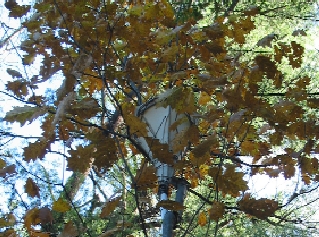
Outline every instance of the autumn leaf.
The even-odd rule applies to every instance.
[[[86,173],[91,167],[93,163],[94,159],[93,157],[94,147],[90,146],[84,146],[86,147],[79,146],[74,150],[70,150],[69,153],[71,156],[72,157],[68,158],[68,168],[72,170],[73,171],[77,171],[82,173]]]
[[[205,164],[203,164],[199,167],[199,171],[202,178],[203,177],[208,174],[209,168],[209,166]]]
[[[41,221],[39,217],[39,210],[38,208],[34,208],[32,209],[27,211],[24,218],[24,225],[29,232],[33,230],[32,226],[38,225]]]
[[[198,220],[198,224],[201,226],[205,226],[207,224],[207,220],[206,213],[202,211],[202,212],[199,213]]]
[[[211,101],[211,97],[207,92],[203,91],[202,91],[199,98],[198,103],[200,105],[205,105],[209,102]]]
[[[179,211],[184,209],[184,206],[180,203],[175,201],[169,200],[162,200],[157,203],[157,208],[161,207],[166,209],[168,210]]]
[[[42,224],[52,223],[53,219],[53,217],[51,211],[48,207],[42,207],[41,209],[40,207],[39,213],[39,217],[41,221]]]
[[[131,114],[126,114],[128,115],[124,115],[124,119],[126,124],[129,128],[130,134],[135,135],[139,137],[148,137],[148,135],[147,124],[141,121],[141,119]]]
[[[14,165],[10,165],[3,168],[0,168],[0,177],[6,177],[6,175],[10,175],[15,173],[15,170],[16,166]]]
[[[276,201],[264,198],[258,199],[259,200],[252,198],[243,198],[242,200],[238,202],[240,209],[246,213],[247,214],[255,216],[260,219],[264,220],[268,217],[274,214],[278,207],[278,202]]]
[[[39,140],[33,143],[30,143],[28,147],[23,148],[24,152],[23,154],[26,161],[29,162],[32,160],[36,160],[38,158],[43,159],[47,152],[48,147],[49,149],[50,144],[47,140],[43,139],[41,140]]]
[[[34,182],[32,179],[33,178],[27,178],[27,180],[25,186],[25,192],[31,196],[32,197],[38,196],[36,197],[40,198],[40,196],[39,187]]]
[[[217,141],[216,137],[214,133],[213,135],[211,135],[204,141],[198,145],[192,150],[192,154],[193,154],[195,159],[191,162],[194,164],[197,162],[197,164],[195,165],[199,165],[203,164],[204,159],[200,159],[207,156],[208,155],[210,155],[210,151],[211,147],[216,146],[217,143],[218,145],[218,139]],[[195,160],[197,159],[197,161]]]
[[[79,235],[79,231],[78,233],[77,229],[72,221],[68,221],[70,222],[67,222],[64,226],[62,233],[59,234],[58,237],[75,237]]]
[[[174,161],[174,153],[170,151],[169,146],[168,144],[164,143],[160,143],[159,139],[145,138],[151,150],[153,159],[154,158],[156,158],[163,163],[173,165]]]
[[[217,175],[213,175],[212,178],[213,178],[215,182],[217,182],[219,189],[225,194],[229,194],[233,197],[237,197],[239,196],[241,191],[249,190],[248,189],[247,181],[243,180],[244,173],[235,171],[236,166],[234,165],[225,165],[227,170],[223,173],[222,173],[218,171]],[[211,174],[211,171],[209,171],[209,174]]]
[[[2,159],[0,159],[0,169],[3,169],[6,165],[6,161]]]
[[[118,205],[120,200],[121,200],[121,197],[117,197],[119,198],[116,198],[107,202],[105,206],[103,207],[101,212],[100,215],[101,218],[105,218],[109,216],[115,209]]]
[[[31,123],[40,116],[45,115],[43,114],[47,113],[47,109],[44,107],[38,107],[24,106],[22,107],[15,107],[7,113],[4,119],[5,121],[12,122],[17,122],[21,123],[22,127],[26,122],[30,122]]]
[[[73,103],[72,102],[72,106],[66,107],[65,112],[70,114],[79,116],[82,119],[86,119],[90,118],[94,116],[99,112],[100,112],[100,107],[96,99],[90,98],[85,98],[81,100]]]
[[[6,68],[8,69],[6,70],[8,74],[12,76],[14,78],[22,79],[20,78],[22,78],[22,74],[19,72],[10,68]]]
[[[21,6],[19,5],[15,5],[14,7],[10,9],[10,10],[9,16],[12,17],[16,18],[18,17],[20,18],[26,14],[30,11],[31,7],[30,5],[25,5]]]
[[[225,204],[222,202],[214,201],[214,202],[210,209],[209,210],[209,218],[212,220],[216,221],[216,222],[221,218],[223,217],[225,208]]]
[[[156,188],[158,179],[156,173],[156,168],[153,166],[141,165],[141,167],[137,172],[134,178],[135,186],[136,184],[139,188],[139,190],[146,190],[149,188]]]
[[[6,217],[1,217],[0,220],[0,228],[13,226],[16,222],[16,217],[11,213],[6,215],[4,216]]]
[[[193,114],[195,113],[197,109],[195,105],[195,100],[193,92],[190,88],[179,87],[179,88],[171,90],[168,94],[167,92],[167,97],[163,96],[158,102],[156,105],[158,107],[165,107],[170,106],[175,110],[177,114],[187,113],[189,114]]]
[[[60,197],[59,199],[54,202],[53,203],[52,210],[59,212],[66,212],[70,210],[71,208],[71,207],[67,201]]]

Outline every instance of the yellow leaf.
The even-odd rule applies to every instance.
[[[208,93],[204,91],[202,91],[200,95],[200,97],[198,103],[200,105],[206,105],[210,100],[211,102],[211,98],[209,94],[208,96]]]
[[[209,168],[209,166],[205,164],[201,164],[203,165],[200,165],[199,170],[201,177],[202,177],[208,174]]]
[[[29,65],[33,63],[35,58],[34,55],[25,55],[22,60],[24,65]]]
[[[207,224],[207,220],[206,213],[204,212],[200,212],[199,215],[198,220],[198,224],[201,226],[205,226]]]
[[[34,196],[40,197],[39,188],[34,182],[32,179],[33,178],[28,178],[24,187],[25,187],[25,192],[31,196],[32,197],[36,197]]]
[[[65,212],[70,210],[71,208],[68,202],[61,198],[58,199],[58,200],[53,203],[52,210],[59,212]]]
[[[4,218],[0,218],[0,228],[7,227],[8,225],[8,223],[6,219]]]
[[[0,169],[3,169],[6,165],[6,164],[5,160],[1,159],[0,160]]]
[[[144,8],[142,5],[136,5],[138,6],[133,6],[128,10],[128,14],[132,16],[141,16],[143,12]]]

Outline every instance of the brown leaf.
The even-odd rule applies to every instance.
[[[249,199],[250,198],[243,198],[242,200],[238,202],[240,209],[246,213],[247,214],[255,216],[260,219],[264,220],[268,217],[274,214],[278,207],[278,202],[270,199],[262,198],[257,200],[253,198]]]
[[[149,188],[156,188],[157,186],[157,181],[158,179],[156,173],[156,168],[153,166],[148,166],[144,164],[144,165],[142,164],[140,169],[137,172],[134,178],[134,181],[140,190],[146,190]]]
[[[69,221],[64,227],[63,232],[58,235],[58,237],[75,237],[79,235],[79,232],[78,232],[76,227],[75,226],[72,221]]]
[[[199,158],[205,156],[207,152],[208,153],[209,153],[212,146],[217,145],[215,144],[219,142],[218,141],[215,134],[208,136],[207,140],[204,141],[195,147],[192,151],[193,155],[194,153],[195,158]]]
[[[148,137],[148,135],[147,124],[142,121],[141,120],[141,119],[133,115],[129,114],[125,115],[124,114],[124,119],[126,124],[129,128],[130,133],[131,135],[135,135],[139,137]]]
[[[216,201],[214,201],[214,202],[210,209],[209,210],[209,215],[210,219],[215,220],[216,222],[221,218],[223,217],[224,213],[225,206],[224,203]]]
[[[39,217],[39,210],[38,208],[34,208],[32,209],[27,211],[24,218],[24,225],[29,232],[33,230],[32,226],[37,225],[40,223],[41,223],[41,221]]]
[[[26,183],[24,187],[25,187],[25,192],[28,194],[32,197],[38,196],[36,197],[40,198],[39,187],[34,182],[32,179],[33,178],[27,178],[27,179]]]
[[[293,31],[292,36],[307,36],[307,34],[304,30],[301,29]]]
[[[0,177],[6,177],[6,175],[14,174],[15,172],[15,165],[10,165],[2,169],[0,169]]]
[[[257,42],[257,46],[266,47],[271,47],[272,45],[271,46],[272,41],[278,37],[277,35],[272,33],[273,34],[269,34],[265,37]]]
[[[169,150],[169,145],[165,143],[163,144],[157,139],[147,138],[149,137],[145,138],[144,138],[147,142],[150,149],[152,153],[152,157],[155,158],[156,158],[163,163],[171,165],[175,164],[174,163],[174,153]]]
[[[48,207],[42,207],[39,211],[39,217],[41,221],[42,224],[52,223],[53,219],[53,217],[51,211]]]
[[[33,143],[30,143],[28,147],[23,148],[24,152],[23,154],[24,156],[24,160],[26,160],[28,162],[32,161],[30,160],[35,160],[38,158],[42,159],[43,158],[44,158],[50,145],[50,143],[45,139],[41,139],[43,140],[39,140]]]
[[[184,209],[184,206],[180,203],[175,201],[169,200],[162,200],[157,203],[157,208],[162,207],[168,210],[179,211]]]
[[[107,202],[106,204],[102,209],[100,216],[101,218],[105,218],[109,216],[115,209],[118,205],[121,198],[122,197],[117,197],[119,198],[116,198]]]
[[[30,122],[31,123],[40,116],[45,115],[43,114],[47,113],[47,108],[45,107],[37,107],[26,106],[22,107],[15,107],[7,113],[4,119],[5,121],[12,122],[20,122],[22,127],[26,122]]]
[[[223,174],[221,171],[217,171],[218,173],[211,177],[213,178],[215,182],[217,182],[219,189],[225,194],[229,194],[233,197],[237,197],[240,196],[240,192],[248,189],[247,181],[243,180],[244,173],[242,172],[236,172],[235,170],[236,166],[234,165],[224,165],[226,166],[226,170]],[[209,174],[211,174],[212,173],[210,169]]]

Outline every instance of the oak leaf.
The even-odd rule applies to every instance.
[[[12,82],[8,82],[6,86],[7,90],[9,90],[13,92],[15,96],[22,98],[20,97],[27,96],[28,94],[28,90],[27,88],[28,84],[25,80],[21,79],[22,80],[15,80]]]
[[[94,160],[93,155],[94,147],[91,145],[83,147],[81,146],[76,147],[76,150],[72,150],[68,151],[71,156],[72,157],[68,158],[68,168],[72,170],[73,171],[78,171],[82,173],[86,173],[90,169],[92,164]]]
[[[236,166],[234,165],[225,165],[227,170],[223,173],[219,172],[218,175],[212,176],[214,180],[218,185],[219,189],[225,194],[229,194],[233,197],[237,197],[239,196],[241,191],[244,191],[248,189],[247,180],[246,182],[243,178],[244,174],[243,172],[236,172],[235,170]]]
[[[72,221],[70,221],[64,225],[64,229],[63,229],[62,233],[59,234],[58,237],[75,237],[79,235],[79,231],[78,233],[77,229]]]
[[[33,143],[30,143],[28,147],[23,148],[24,152],[23,154],[24,156],[24,160],[26,160],[28,162],[32,161],[30,160],[35,160],[38,158],[42,159],[43,158],[44,158],[50,145],[50,144],[47,140],[43,139],[41,140],[39,140]]]
[[[137,185],[140,191],[141,190],[146,190],[149,188],[156,188],[157,186],[157,181],[158,179],[156,173],[156,168],[153,166],[147,166],[143,164],[142,164],[140,169],[137,172],[134,178],[135,185]]]
[[[225,204],[221,202],[216,201],[215,200],[213,204],[209,210],[209,216],[211,220],[215,220],[216,222],[221,218],[223,217],[225,208]]]
[[[217,143],[218,145],[218,140],[216,139],[216,135],[214,134],[212,134],[204,141],[198,145],[192,150],[192,154],[193,154],[195,159],[200,159],[201,157],[205,157],[208,155],[210,155],[210,151],[211,147],[216,146]],[[201,162],[204,160],[200,160],[202,161],[197,164],[197,165],[201,165]],[[193,161],[196,162],[196,160]]]
[[[39,217],[39,210],[38,208],[34,208],[32,209],[27,211],[24,217],[24,225],[29,232],[33,230],[32,226],[38,225],[41,221]]]
[[[147,124],[142,121],[141,120],[141,119],[131,114],[126,114],[128,115],[124,115],[124,119],[126,124],[129,128],[130,134],[135,135],[139,137],[148,137],[148,135]]]
[[[25,106],[23,107],[15,107],[7,113],[4,119],[5,121],[12,122],[17,122],[21,123],[22,127],[26,122],[28,122],[32,123],[35,119],[47,113],[47,109],[44,107],[37,107]]]
[[[156,207],[158,208],[160,207],[164,208],[168,210],[179,211],[184,209],[184,206],[180,203],[175,201],[169,200],[162,200],[158,202]]]
[[[10,165],[3,168],[0,168],[0,177],[6,177],[6,175],[14,174],[15,172],[15,165]]]
[[[27,178],[27,179],[26,183],[24,187],[25,187],[25,192],[28,194],[32,197],[33,197],[37,196],[39,199],[40,195],[39,188],[34,182],[32,179],[33,178]]]
[[[42,224],[52,223],[53,219],[53,217],[51,211],[48,207],[42,207],[41,209],[40,207],[39,213],[39,217],[41,221]]]
[[[198,224],[201,226],[205,226],[207,224],[207,220],[206,213],[202,211],[202,212],[199,213],[198,220]]]
[[[3,169],[6,165],[6,161],[2,159],[0,159],[0,169]]]
[[[22,74],[19,72],[10,68],[6,68],[8,69],[6,70],[9,75],[11,75],[15,80],[15,78],[20,79],[22,78]]]
[[[174,163],[174,153],[169,149],[169,145],[165,143],[160,143],[159,139],[155,139],[147,137],[145,138],[144,138],[147,142],[150,149],[152,153],[152,157],[155,158],[156,158],[163,163],[171,165],[175,164]]]
[[[71,208],[71,207],[67,201],[60,197],[59,199],[54,202],[53,203],[52,210],[59,212],[66,212],[70,210]]]
[[[100,216],[101,218],[105,218],[109,216],[115,209],[118,205],[121,198],[122,197],[117,197],[119,198],[116,198],[107,202],[106,204],[102,209]]]
[[[253,198],[248,198],[248,196],[242,199],[242,200],[238,202],[240,210],[244,211],[247,214],[255,216],[260,219],[264,220],[268,217],[274,214],[278,207],[278,202],[270,199],[262,198],[257,200]]]

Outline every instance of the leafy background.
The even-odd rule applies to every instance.
[[[5,115],[1,130],[2,146],[0,168],[4,201],[0,219],[1,235],[46,236],[54,235],[67,236],[158,236],[157,178],[149,156],[140,146],[137,139],[149,136],[147,125],[134,112],[137,106],[166,91],[167,98],[157,105],[165,107],[169,106],[182,115],[197,115],[200,124],[193,124],[176,136],[170,145],[174,152],[188,146],[187,154],[174,165],[176,176],[185,179],[190,185],[184,207],[174,201],[159,204],[177,212],[183,207],[183,218],[175,229],[176,236],[220,236],[233,235],[246,236],[250,234],[270,236],[315,236],[312,230],[316,223],[316,198],[318,175],[318,159],[312,154],[317,152],[317,77],[316,64],[317,50],[311,43],[316,36],[316,5],[308,2],[286,3],[257,2],[253,5],[232,1],[216,1],[210,4],[200,2],[196,3],[165,2],[144,4],[122,2],[110,3],[97,1],[79,2],[50,1],[34,2],[24,5],[11,0],[5,2],[3,10],[11,20],[2,24],[1,48],[5,62],[1,67],[4,76],[2,90]],[[262,191],[250,192],[249,181],[262,174],[281,182],[288,180],[289,189],[282,189],[269,196]],[[170,147],[148,137],[151,150],[162,162],[172,164]],[[172,186],[169,191],[172,201],[176,193]],[[175,126],[184,121],[178,119]],[[16,28],[11,29],[12,20]]]

